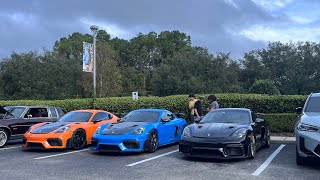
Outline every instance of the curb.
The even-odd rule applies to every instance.
[[[294,137],[278,136],[271,136],[270,138],[271,142],[284,143],[291,144],[295,144],[296,140],[296,138]]]

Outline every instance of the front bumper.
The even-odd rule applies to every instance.
[[[240,139],[236,140],[224,139],[217,139],[197,138],[192,138],[188,139],[184,139],[179,142],[179,152],[183,155],[189,157],[215,158],[220,159],[220,158],[225,159],[246,158],[248,153],[248,148],[250,140],[245,138]]]
[[[300,156],[305,157],[320,158],[320,134],[318,131],[314,132],[300,131],[296,130],[296,133],[297,149]]]
[[[144,151],[144,144],[148,138],[148,135],[103,135],[99,134],[99,135],[95,134],[92,139],[91,142],[91,150],[95,151],[104,152],[139,152]]]
[[[37,134],[27,133],[24,135],[23,144],[22,146],[25,148],[36,149],[63,149],[68,148],[70,147],[70,143],[68,143],[72,137],[72,132],[64,132],[66,133],[57,134],[53,133],[45,134]]]

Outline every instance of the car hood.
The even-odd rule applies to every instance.
[[[193,137],[206,138],[223,138],[228,137],[233,133],[240,128],[248,128],[248,125],[244,125],[228,123],[206,123],[204,124],[195,124],[191,127],[192,131],[191,134]]]
[[[315,113],[311,112],[313,113],[309,112],[311,113],[306,113],[302,115],[301,120],[300,122],[306,124],[314,126],[320,127],[320,113]]]
[[[74,124],[74,122],[57,122],[53,123],[49,123],[42,125],[39,127],[31,131],[31,133],[36,134],[44,134],[49,133],[58,129],[59,128],[69,124]]]
[[[134,129],[138,127],[138,126],[147,125],[151,123],[143,122],[121,122],[116,124],[111,124],[103,129],[102,134],[107,135],[118,135],[125,134]]]

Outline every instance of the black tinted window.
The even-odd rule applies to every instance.
[[[207,114],[201,121],[201,123],[228,123],[245,124],[250,123],[250,114],[248,111],[240,110],[215,110],[217,111],[212,111]]]
[[[109,120],[111,116],[112,115],[107,114],[109,113],[100,112],[96,114],[92,120],[92,121],[99,120]]]
[[[27,113],[26,113],[24,117],[26,118],[31,117],[31,118],[42,117],[48,117],[48,110],[45,108],[30,108]]]
[[[158,112],[150,111],[133,111],[126,115],[122,120],[129,122],[158,122],[159,114]]]
[[[62,117],[59,121],[62,122],[88,122],[90,118],[92,115],[92,113],[90,112],[72,112],[68,113]]]
[[[305,111],[306,112],[320,112],[320,97],[312,97],[308,99],[307,105]]]

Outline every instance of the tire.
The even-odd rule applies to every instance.
[[[6,144],[9,138],[9,134],[8,133],[5,129],[1,128],[0,129],[0,148],[4,147]]]
[[[156,131],[155,130],[151,130],[149,133],[148,139],[146,141],[145,146],[146,144],[145,150],[150,153],[154,153],[157,150],[158,146],[158,135]]]
[[[264,147],[266,148],[270,148],[270,143],[271,145],[270,138],[270,133],[269,128],[266,128],[266,132],[265,143]]]
[[[304,165],[305,163],[305,158],[300,156],[298,152],[298,148],[296,146],[296,164],[299,165]]]
[[[71,139],[70,146],[71,144],[71,149],[78,150],[83,148],[86,144],[86,134],[84,130],[80,129],[76,130],[73,134],[73,135]]]
[[[256,152],[256,148],[257,150],[256,145],[255,137],[252,135],[250,138],[250,142],[248,150],[248,158],[253,159],[254,159]]]

